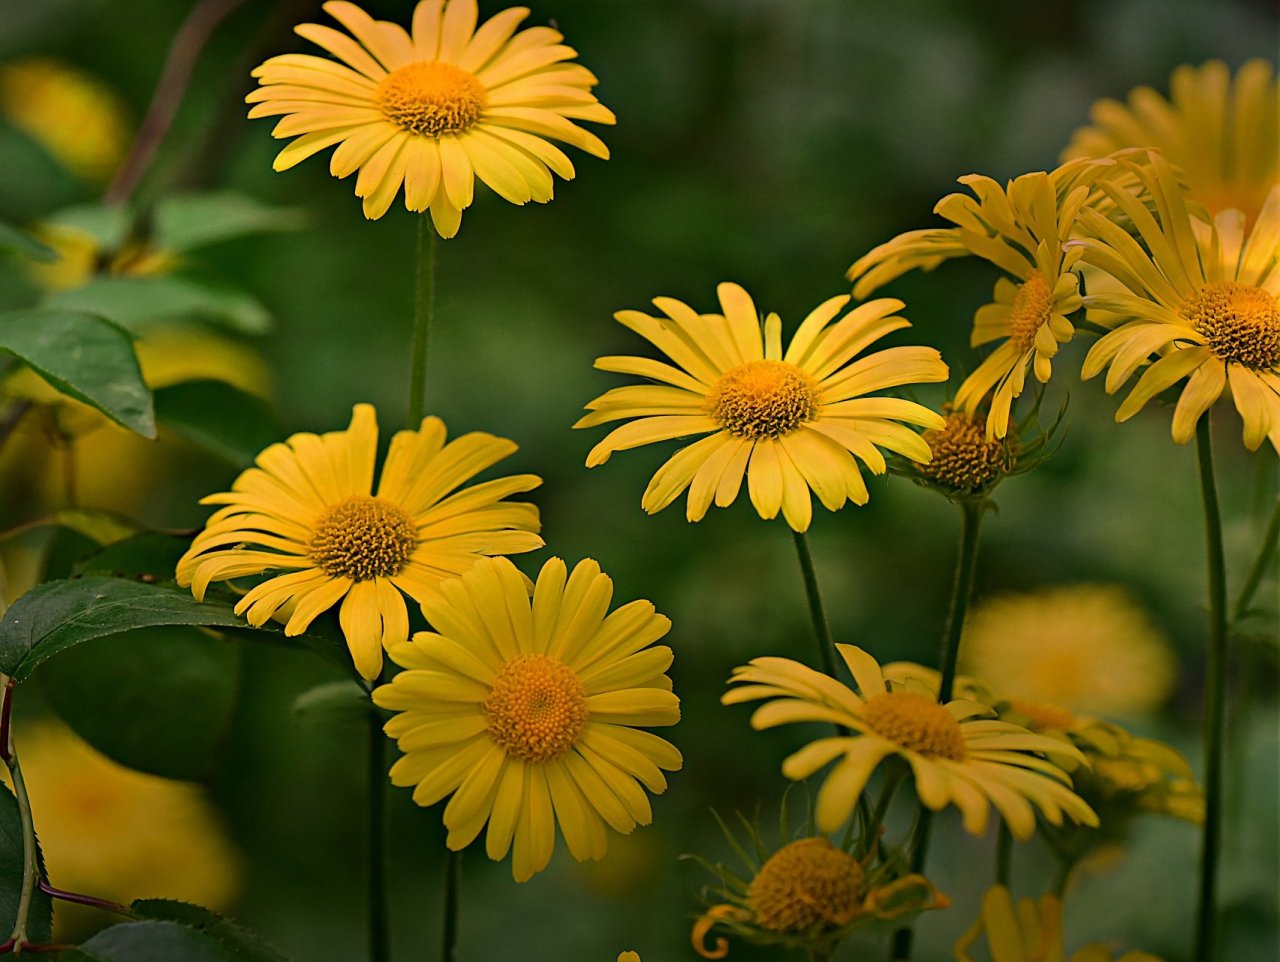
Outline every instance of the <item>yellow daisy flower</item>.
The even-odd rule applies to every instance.
[[[908,384],[946,380],[947,368],[933,347],[897,347],[852,359],[883,335],[911,325],[895,313],[904,303],[886,298],[861,305],[836,320],[851,298],[835,296],[810,312],[783,353],[780,316],[771,312],[762,323],[750,295],[737,284],[723,283],[717,288],[723,314],[701,315],[673,298],[654,298],[662,318],[631,310],[617,312],[616,319],[666,353],[678,366],[646,358],[623,356],[599,357],[596,368],[644,377],[659,383],[614,388],[586,406],[590,412],[573,426],[583,428],[623,419],[632,421],[610,432],[587,456],[588,468],[605,463],[613,452],[680,437],[709,434],[675,454],[653,477],[641,500],[649,514],[662,510],[689,488],[687,519],[700,521],[712,503],[725,508],[736,499],[745,476],[751,500],[762,518],[773,519],[780,510],[793,530],[806,531],[812,516],[810,488],[832,512],[849,500],[864,505],[870,497],[854,456],[878,475],[887,469],[880,446],[919,462],[930,460],[928,444],[899,421],[940,429],[944,419],[919,403],[892,397],[863,397],[874,391]]]
[[[296,138],[275,158],[274,169],[285,170],[325,148],[338,145],[331,158],[330,173],[342,179],[359,170],[355,190],[367,218],[381,218],[403,186],[406,208],[418,212],[429,210],[438,233],[447,238],[456,235],[463,210],[471,205],[476,177],[511,203],[546,202],[553,196],[553,172],[566,180],[574,177],[573,163],[551,140],[565,142],[603,159],[609,157],[605,144],[574,121],[614,124],[616,118],[590,93],[598,79],[584,67],[567,62],[578,56],[550,26],[516,30],[530,10],[510,7],[478,27],[477,0],[421,0],[413,12],[411,32],[391,22],[375,20],[351,2],[326,2],[323,9],[350,32],[350,36],[327,26],[303,23],[295,32],[331,53],[338,61],[305,54],[287,54],[271,58],[252,72],[262,85],[245,99],[254,105],[248,117],[284,116],[272,132],[276,138]]]
[[[496,479],[456,491],[462,484],[516,450],[516,443],[477,431],[446,444],[446,428],[438,417],[425,417],[418,430],[395,433],[374,494],[373,483],[378,436],[374,407],[359,403],[347,430],[321,434],[299,433],[266,449],[226,492],[208,496],[200,503],[221,505],[179,562],[176,579],[202,600],[210,583],[284,570],[248,591],[234,609],[258,627],[284,609],[289,612],[284,634],[300,635],[319,614],[341,601],[339,619],[358,673],[368,680],[379,676],[383,649],[407,640],[410,629],[403,593],[420,602],[443,581],[467,571],[481,556],[531,551],[543,546],[537,507],[503,500],[507,496],[532,490],[542,482],[531,474]]]
[[[1082,213],[1081,224],[1089,236],[1070,243],[1091,264],[1123,286],[1124,293],[1091,293],[1085,300],[1113,330],[1092,345],[1081,372],[1086,380],[1108,368],[1105,389],[1113,394],[1155,356],[1115,414],[1117,422],[1129,419],[1156,395],[1187,378],[1171,419],[1173,441],[1184,444],[1193,436],[1199,418],[1228,389],[1243,420],[1245,447],[1256,450],[1266,438],[1280,452],[1280,197],[1280,185],[1272,188],[1252,229],[1246,235],[1241,211],[1221,211],[1210,225],[1193,219],[1172,168],[1159,154],[1152,154],[1150,166],[1126,165],[1154,201],[1155,215],[1129,190],[1110,184],[1103,187],[1132,223],[1142,246],[1126,231],[1093,210]]]
[[[920,801],[934,812],[954,803],[962,812],[966,831],[977,836],[985,831],[991,804],[996,807],[1017,839],[1028,839],[1035,831],[1036,809],[1053,825],[1061,825],[1064,818],[1096,826],[1098,817],[1069,787],[1070,779],[1060,765],[1033,752],[1080,762],[1084,758],[1075,747],[990,717],[994,712],[984,705],[957,700],[942,706],[927,687],[908,678],[903,684],[888,682],[874,658],[858,647],[836,645],[859,688],[860,695],[833,678],[788,659],[765,656],[735,670],[729,682],[741,685],[722,696],[725,705],[772,698],[752,715],[752,727],[759,729],[806,721],[833,723],[851,729],[851,734],[818,739],[785,760],[782,773],[793,780],[806,778],[828,763],[840,759],[818,793],[815,814],[819,830],[833,833],[847,820],[875,767],[886,757],[896,754],[910,763]]]
[[[985,932],[992,962],[1048,962],[1066,959],[1063,931],[1063,907],[1060,898],[1047,894],[1037,901],[1021,899],[1016,909],[1010,892],[1005,886],[994,886],[984,893],[980,917],[955,945],[955,962],[976,962],[971,951]],[[1158,958],[1145,952],[1131,951],[1118,958],[1102,943],[1095,943],[1081,948],[1070,956],[1070,962],[1161,962]]]
[[[1259,58],[1242,65],[1233,78],[1227,65],[1214,59],[1197,67],[1182,65],[1170,77],[1170,100],[1145,85],[1130,92],[1127,105],[1108,98],[1096,102],[1089,112],[1094,125],[1077,129],[1062,159],[1104,157],[1121,148],[1151,148],[1159,150],[1181,173],[1193,199],[1204,205],[1214,215],[1233,208],[1245,214],[1247,228],[1256,220],[1271,189],[1280,181],[1280,80],[1273,79],[1273,65]]]
[[[377,706],[399,712],[384,728],[405,754],[391,768],[392,783],[414,787],[413,801],[427,807],[452,794],[443,816],[449,849],[459,850],[470,844],[487,824],[486,852],[495,861],[513,850],[512,873],[522,883],[547,866],[554,847],[556,821],[572,855],[579,861],[602,858],[607,848],[606,826],[624,834],[651,821],[651,807],[642,785],[657,795],[667,788],[663,773],[681,768],[681,754],[665,740],[632,726],[668,726],[679,721],[679,702],[665,673],[673,660],[671,648],[652,644],[667,634],[671,623],[647,601],[634,601],[608,614],[614,585],[594,561],[582,560],[570,574],[559,558],[544,564],[530,599],[526,580],[509,560],[483,559],[461,578],[442,583],[425,597],[422,610],[437,632],[423,632],[389,650],[391,658],[406,669],[372,693]]]

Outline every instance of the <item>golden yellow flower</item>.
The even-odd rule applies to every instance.
[[[1210,225],[1194,219],[1172,168],[1159,154],[1152,154],[1150,166],[1126,165],[1155,206],[1154,217],[1133,191],[1109,183],[1102,187],[1130,220],[1143,247],[1125,230],[1095,211],[1083,211],[1080,223],[1089,236],[1068,245],[1121,286],[1123,293],[1091,293],[1084,301],[1111,330],[1092,345],[1081,373],[1088,380],[1107,368],[1106,391],[1113,394],[1146,364],[1145,370],[1116,413],[1117,422],[1134,416],[1151,398],[1186,378],[1172,417],[1172,437],[1177,444],[1189,441],[1202,414],[1228,389],[1243,420],[1245,447],[1256,450],[1266,438],[1280,452],[1280,197],[1280,185],[1272,188],[1252,229],[1246,235],[1244,214],[1237,210],[1222,211]]]
[[[1171,694],[1176,680],[1176,659],[1167,642],[1141,605],[1124,589],[1110,585],[1081,584],[1043,588],[1029,593],[998,595],[976,604],[966,623],[960,649],[962,669],[986,683],[998,695],[1015,695],[1026,701],[1060,706],[1074,713],[1129,716],[1156,711]]]
[[[1048,894],[1035,901],[1028,899],[1019,900],[1016,910],[1010,891],[1003,886],[993,886],[984,894],[980,917],[955,945],[955,959],[959,962],[976,962],[971,951],[984,933],[992,962],[1060,962],[1067,957],[1063,942],[1063,909],[1061,899]],[[1145,952],[1131,951],[1118,958],[1102,943],[1095,943],[1081,948],[1070,956],[1070,962],[1161,962],[1158,958]]]
[[[120,162],[128,145],[129,135],[123,103],[103,84],[65,63],[50,58],[33,57],[9,62],[0,68],[0,111],[11,124],[29,135],[74,174],[90,180],[105,180]]]
[[[617,962],[642,962],[639,954],[633,951],[622,951],[617,958]]]
[[[221,910],[229,909],[240,887],[241,863],[214,810],[198,787],[126,769],[100,754],[60,724],[44,721],[22,726],[14,735],[49,876],[58,887],[124,903],[140,898],[178,898]]]
[[[398,786],[414,786],[413,801],[427,807],[452,794],[443,816],[449,849],[460,850],[475,840],[487,823],[486,852],[495,861],[513,851],[512,876],[521,883],[546,867],[554,849],[556,821],[572,855],[580,861],[604,857],[608,828],[624,834],[652,820],[651,806],[642,786],[657,795],[667,789],[662,770],[679,770],[683,759],[667,741],[633,726],[668,726],[679,721],[679,702],[665,673],[673,660],[670,647],[652,644],[667,634],[671,623],[647,601],[634,601],[609,613],[614,585],[594,561],[582,560],[570,574],[562,560],[553,558],[542,567],[531,600],[525,578],[508,559],[483,559],[461,578],[441,583],[424,597],[423,612],[437,632],[424,632],[390,649],[391,658],[406,669],[373,693],[375,704],[399,713],[384,726],[405,754],[391,767],[391,780]]]
[[[809,313],[783,353],[780,316],[771,312],[762,323],[750,295],[737,284],[723,283],[717,288],[723,314],[701,315],[676,299],[655,298],[661,318],[630,310],[616,313],[617,320],[655,345],[679,366],[641,357],[615,356],[598,358],[596,368],[644,377],[659,383],[615,388],[591,402],[575,427],[583,428],[619,420],[632,420],[608,434],[588,455],[589,468],[605,463],[613,452],[680,437],[709,434],[680,451],[656,472],[641,501],[649,514],[663,509],[689,488],[687,518],[700,521],[712,503],[724,508],[736,499],[745,476],[751,501],[762,518],[771,519],[780,511],[795,531],[806,531],[812,518],[811,489],[828,510],[837,510],[848,500],[861,505],[870,497],[854,456],[878,475],[887,469],[880,446],[919,462],[930,459],[928,444],[899,421],[940,429],[944,419],[918,403],[898,398],[863,396],[885,388],[947,379],[947,368],[933,347],[895,347],[853,360],[866,347],[884,335],[911,325],[895,313],[903,302],[885,298],[859,306],[836,320],[851,298],[833,297]]]
[[[403,186],[407,209],[430,212],[437,231],[445,238],[456,235],[463,210],[472,204],[476,177],[511,203],[546,202],[553,196],[553,173],[570,180],[575,174],[572,162],[552,141],[560,141],[607,159],[606,145],[574,121],[613,124],[616,118],[590,93],[598,79],[584,67],[567,62],[578,56],[550,26],[516,30],[529,11],[522,7],[509,8],[477,27],[477,0],[421,0],[413,12],[411,33],[391,22],[375,20],[351,2],[328,2],[323,8],[351,34],[313,23],[298,26],[295,32],[331,53],[337,60],[302,54],[274,56],[252,72],[262,85],[248,96],[251,118],[284,115],[272,133],[277,138],[296,137],[276,158],[274,169],[282,171],[335,144],[329,170],[340,179],[359,171],[355,189],[367,218],[381,218]]]
[[[1214,215],[1233,208],[1244,213],[1246,230],[1258,217],[1268,194],[1280,180],[1280,80],[1273,79],[1273,65],[1258,58],[1243,65],[1233,78],[1227,65],[1214,59],[1197,67],[1181,65],[1171,75],[1169,100],[1146,85],[1130,91],[1125,105],[1109,98],[1096,102],[1089,112],[1094,125],[1077,129],[1062,159],[1104,157],[1121,148],[1152,148],[1160,151],[1181,173],[1193,199],[1204,205]]]
[[[425,418],[418,429],[394,434],[375,492],[373,486],[378,434],[374,407],[359,403],[347,430],[321,434],[299,433],[259,454],[256,466],[240,474],[231,491],[208,496],[200,503],[220,505],[177,566],[177,580],[201,600],[211,582],[285,571],[253,587],[235,606],[253,626],[260,626],[288,605],[287,635],[300,635],[319,614],[341,601],[340,621],[358,673],[370,680],[381,672],[383,649],[406,641],[410,629],[403,593],[421,603],[443,581],[467,571],[482,556],[526,552],[543,546],[537,508],[532,504],[504,501],[510,495],[530,491],[542,482],[530,474],[500,478],[459,490],[462,484],[516,450],[514,442],[476,431],[446,444],[446,428],[438,417]]]
[[[1098,817],[1069,787],[1070,779],[1057,759],[1082,761],[1080,751],[1062,741],[1035,734],[1022,727],[988,717],[995,713],[985,705],[957,700],[941,705],[927,686],[909,677],[903,683],[888,682],[874,658],[858,647],[836,645],[857,684],[860,695],[833,678],[786,658],[764,657],[736,669],[729,682],[740,685],[721,698],[726,705],[771,698],[752,715],[752,727],[759,729],[806,721],[831,723],[852,729],[851,734],[817,739],[785,760],[782,773],[796,781],[839,759],[818,793],[815,814],[819,830],[833,833],[847,820],[874,769],[885,758],[895,754],[910,763],[919,799],[934,812],[954,803],[962,811],[965,829],[976,836],[985,832],[990,806],[995,805],[1016,838],[1028,839],[1035,830],[1037,809],[1050,824],[1061,825],[1064,818],[1096,826]]]

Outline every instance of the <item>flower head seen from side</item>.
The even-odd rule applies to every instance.
[[[955,962],[976,962],[972,951],[985,934],[991,962],[1043,962],[1068,959],[1064,945],[1062,900],[1055,896],[1047,894],[1038,900],[1022,899],[1016,905],[1008,888],[998,885],[987,890],[983,897],[980,916],[955,945]],[[1069,957],[1069,962],[1162,962],[1157,957],[1141,951],[1131,951],[1117,958],[1103,943],[1094,943],[1083,947]]]
[[[375,492],[373,486],[378,436],[375,410],[369,404],[356,405],[349,429],[320,435],[300,433],[263,451],[227,492],[207,496],[201,503],[220,505],[177,566],[178,581],[202,600],[210,583],[281,571],[247,591],[235,608],[257,627],[283,610],[288,613],[285,634],[300,635],[320,613],[341,602],[339,620],[358,673],[369,680],[381,672],[383,649],[407,640],[410,628],[404,594],[420,602],[443,580],[462,574],[483,556],[526,552],[542,547],[538,510],[533,504],[503,500],[510,495],[530,491],[542,483],[534,474],[504,477],[457,490],[468,480],[517,450],[514,442],[477,431],[446,443],[445,425],[436,417],[425,418],[417,431],[399,431],[392,439]]]
[[[771,312],[762,323],[750,295],[738,284],[724,283],[717,288],[723,314],[702,315],[673,298],[655,298],[659,318],[636,311],[618,311],[617,320],[652,343],[675,363],[622,355],[598,358],[598,369],[644,377],[656,383],[615,388],[594,400],[574,427],[585,428],[623,419],[630,422],[611,431],[588,455],[588,468],[605,463],[614,452],[677,438],[706,435],[675,454],[654,476],[641,500],[649,514],[662,510],[688,489],[687,516],[691,522],[702,519],[713,502],[722,508],[735,501],[745,477],[751,501],[762,518],[773,519],[780,511],[793,530],[806,531],[812,518],[811,489],[828,510],[837,510],[849,500],[862,505],[869,497],[857,460],[879,475],[887,469],[881,447],[918,462],[930,459],[928,445],[902,422],[940,429],[944,419],[924,406],[898,397],[866,396],[889,387],[946,380],[947,368],[933,347],[896,347],[854,358],[883,335],[910,326],[897,312],[903,302],[884,298],[857,307],[840,316],[851,298],[839,295],[821,304],[802,322],[784,353],[780,318]]]
[[[986,418],[982,413],[944,407],[945,424],[942,428],[924,431],[923,438],[933,454],[930,461],[914,464],[915,473],[923,480],[952,499],[986,495],[1013,470],[1019,451],[1014,431],[999,438],[989,437],[986,430]]]
[[[1017,839],[1028,839],[1035,830],[1037,810],[1051,825],[1061,825],[1065,818],[1096,826],[1097,815],[1069,788],[1070,779],[1059,763],[1084,760],[1077,748],[990,716],[995,713],[985,705],[957,700],[942,706],[927,686],[909,678],[903,683],[888,682],[874,658],[857,646],[836,645],[857,684],[858,694],[837,680],[786,658],[763,657],[735,670],[729,683],[737,685],[721,698],[726,705],[768,699],[751,717],[756,730],[794,722],[830,722],[850,729],[850,734],[819,738],[785,760],[782,774],[794,780],[805,779],[832,761],[837,761],[818,793],[815,816],[819,830],[833,833],[849,818],[872,773],[883,759],[896,755],[909,762],[920,802],[935,812],[953,803],[961,810],[966,831],[977,836],[985,831],[991,805],[996,807]]]
[[[479,561],[466,575],[440,584],[424,601],[423,612],[437,631],[420,633],[389,651],[392,659],[406,669],[373,693],[375,704],[398,713],[385,726],[404,754],[390,769],[393,784],[413,788],[413,801],[427,807],[452,794],[443,816],[449,849],[460,850],[473,842],[488,823],[485,846],[490,859],[499,860],[512,850],[512,876],[521,883],[546,867],[554,850],[556,822],[572,855],[581,861],[605,856],[608,828],[624,834],[652,820],[646,789],[658,795],[667,787],[663,773],[681,768],[681,754],[669,743],[637,726],[673,726],[679,719],[679,702],[665,673],[673,660],[670,647],[655,644],[671,625],[648,601],[634,601],[609,613],[614,585],[594,561],[585,560],[569,572],[561,559],[552,559],[541,568],[531,600],[525,579],[508,559]]]
[[[1245,233],[1245,217],[1239,210],[1223,210],[1209,225],[1194,218],[1172,168],[1159,154],[1152,154],[1150,166],[1130,165],[1130,170],[1154,203],[1154,215],[1131,190],[1109,183],[1103,187],[1132,223],[1138,239],[1095,211],[1083,211],[1080,224],[1088,236],[1070,242],[1086,261],[1122,286],[1122,293],[1091,293],[1084,300],[1113,329],[1092,345],[1081,373],[1086,380],[1106,370],[1105,389],[1113,394],[1142,368],[1146,368],[1115,414],[1118,422],[1131,418],[1155,396],[1185,379],[1172,416],[1172,437],[1177,444],[1189,441],[1201,416],[1228,390],[1243,421],[1244,446],[1254,451],[1267,439],[1280,452],[1280,215],[1280,184],[1272,188],[1252,229]]]
[[[1232,208],[1245,214],[1246,229],[1255,222],[1271,189],[1280,181],[1280,83],[1271,64],[1258,58],[1245,63],[1234,75],[1222,61],[1210,60],[1199,66],[1181,65],[1171,74],[1169,99],[1147,86],[1132,89],[1125,104],[1109,98],[1098,101],[1090,110],[1092,125],[1077,130],[1062,158],[1102,158],[1122,148],[1155,148],[1182,173],[1192,198],[1206,207],[1212,216]]]
[[[295,32],[328,51],[336,60],[304,54],[274,56],[253,71],[261,86],[249,95],[250,117],[282,116],[272,136],[295,139],[276,157],[275,170],[284,170],[335,144],[330,173],[342,179],[358,171],[355,189],[367,218],[380,218],[403,187],[406,208],[417,213],[429,210],[438,233],[447,238],[456,235],[463,210],[471,205],[477,178],[511,203],[547,202],[553,195],[553,173],[570,180],[576,174],[571,160],[553,141],[566,143],[605,159],[609,149],[577,122],[614,123],[614,115],[590,93],[598,80],[587,68],[571,62],[577,55],[550,26],[516,30],[530,10],[510,7],[478,26],[477,0],[421,0],[414,10],[410,32],[391,22],[375,20],[351,2],[328,2],[323,8],[350,33],[317,24],[298,25]]]

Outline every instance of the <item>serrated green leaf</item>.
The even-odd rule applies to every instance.
[[[155,393],[156,417],[162,425],[236,466],[248,466],[262,450],[281,437],[284,432],[269,405],[262,399],[219,380],[194,380],[159,389]]]
[[[336,681],[316,686],[299,695],[292,704],[292,712],[304,722],[349,727],[361,727],[367,724],[373,709],[368,693],[359,685],[351,681]]]
[[[216,939],[239,953],[236,957],[248,962],[287,962],[286,957],[275,948],[253,933],[232,921],[204,907],[180,901],[160,899],[143,899],[134,901],[130,907],[139,917],[149,920],[176,922]]]
[[[25,862],[22,825],[17,800],[6,785],[0,784],[0,929],[6,935],[14,930],[21,893],[21,884]],[[28,918],[28,939],[35,942],[46,943],[52,940],[52,905],[50,899],[37,889],[33,894],[33,900]]]
[[[262,232],[299,229],[305,222],[303,214],[297,210],[267,205],[247,195],[229,191],[169,197],[157,205],[154,216],[153,242],[156,247],[167,252],[179,253],[227,240]]]
[[[0,220],[0,250],[21,255],[40,262],[51,262],[57,260],[58,256],[56,252],[21,229],[6,222]]]
[[[115,925],[101,931],[76,948],[60,955],[60,962],[251,962],[255,957],[246,955],[207,932],[171,921],[145,920]]]
[[[0,314],[0,350],[7,351],[26,363],[56,389],[94,407],[118,423],[150,439],[157,435],[151,393],[143,380],[130,336],[114,323],[92,314],[73,310],[49,309],[30,309]]]
[[[219,283],[183,275],[162,275],[148,277],[100,276],[79,287],[53,293],[46,298],[45,307],[94,312],[136,333],[155,323],[192,320],[219,325],[241,333],[262,334],[270,330],[272,322],[270,314],[262,304],[243,292]]]

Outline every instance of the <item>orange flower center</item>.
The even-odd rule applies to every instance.
[[[1234,362],[1254,371],[1270,371],[1280,365],[1280,311],[1275,297],[1263,289],[1233,282],[1215,282],[1202,287],[1182,305],[1181,312],[1198,332],[1204,335],[1212,352],[1222,361]]]
[[[589,717],[585,690],[577,674],[560,660],[544,655],[519,655],[506,663],[494,681],[489,694],[483,702],[483,710],[490,736],[510,754],[527,762],[542,763],[558,757],[570,750],[583,730]]]
[[[747,900],[756,922],[766,929],[781,932],[807,929],[816,923],[838,928],[851,921],[859,909],[863,886],[863,870],[855,859],[822,836],[797,840],[781,848],[764,863],[748,888]]]
[[[774,360],[753,360],[731,369],[719,378],[708,395],[706,410],[732,435],[753,440],[783,437],[813,418],[817,408],[817,384],[811,376],[793,364]]]
[[[873,732],[903,747],[929,757],[939,757],[959,761],[966,757],[964,738],[959,724],[949,711],[935,700],[914,692],[894,691],[875,695],[865,702],[861,718]]]
[[[1048,322],[1051,312],[1052,290],[1045,276],[1037,271],[1019,286],[1012,303],[1009,318],[1010,339],[1022,351],[1030,350],[1034,344],[1036,335],[1042,326]]]
[[[1012,457],[1012,438],[987,440],[985,418],[954,410],[946,415],[946,425],[940,430],[929,430],[922,435],[934,455],[930,462],[915,465],[916,470],[925,477],[955,491],[975,491],[993,482],[1010,468]]]
[[[487,102],[485,87],[474,75],[452,64],[437,61],[412,63],[393,71],[381,81],[374,96],[374,104],[389,121],[414,134],[434,137],[461,132],[477,122]]]
[[[418,543],[416,526],[403,510],[391,502],[370,496],[354,496],[332,507],[315,525],[315,531],[309,547],[311,560],[332,577],[348,577],[357,582],[394,575],[402,571]]]
[[[1061,731],[1069,730],[1074,726],[1076,719],[1073,713],[1066,709],[1049,703],[1029,700],[1014,697],[1008,699],[1008,704],[1012,711],[1025,718],[1030,729],[1037,732],[1054,730]]]

